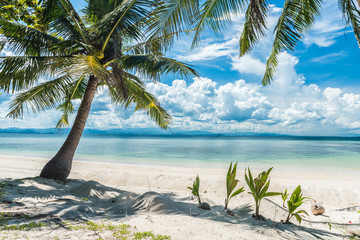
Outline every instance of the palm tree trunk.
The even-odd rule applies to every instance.
[[[95,76],[91,75],[81,103],[76,116],[74,123],[68,136],[64,143],[58,152],[44,167],[40,175],[41,177],[54,179],[58,180],[65,181],[70,173],[72,164],[73,157],[81,137],[86,124],[87,119],[89,114],[91,105],[97,88],[98,80]]]

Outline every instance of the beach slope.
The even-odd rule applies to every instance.
[[[166,166],[127,165],[114,163],[75,161],[69,180],[66,184],[36,177],[47,160],[36,158],[0,156],[0,174],[2,181],[2,195],[0,205],[2,229],[0,236],[6,239],[127,239],[188,239],[344,239],[352,233],[358,233],[360,229],[359,216],[360,191],[358,185],[360,178],[356,171],[349,171],[345,174],[341,171],[320,171],[316,172],[312,169],[298,169],[274,168],[271,180],[270,191],[282,191],[286,188],[291,192],[300,183],[305,194],[323,204],[327,210],[323,216],[313,216],[310,211],[311,199],[301,207],[308,212],[309,216],[303,215],[304,219],[300,226],[294,218],[291,224],[284,224],[280,222],[286,219],[287,211],[283,208],[280,196],[262,200],[260,213],[267,221],[259,221],[252,218],[254,207],[252,196],[247,193],[241,163],[238,172],[239,186],[245,186],[246,191],[230,201],[229,207],[236,215],[229,216],[223,209],[225,194],[225,178],[227,169],[172,167]],[[198,173],[202,182],[200,186],[202,199],[210,204],[211,211],[199,209],[196,201],[191,195],[187,187],[191,185]],[[261,170],[258,166],[253,169],[255,173]]]

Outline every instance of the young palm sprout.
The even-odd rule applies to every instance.
[[[188,189],[192,190],[192,194],[197,198],[199,205],[198,207],[205,210],[210,210],[211,208],[209,204],[205,202],[202,202],[200,196],[200,179],[198,174],[196,177],[196,179],[193,183],[193,187],[188,187]]]
[[[233,168],[232,166],[232,162],[230,165],[227,173],[226,184],[227,191],[227,195],[225,199],[225,205],[224,210],[226,210],[228,206],[230,199],[236,196],[244,191],[244,188],[242,187],[237,190],[233,193],[232,193],[238,183],[238,180],[234,179],[236,178],[237,162],[236,163]]]
[[[289,200],[287,202],[288,210],[289,212],[287,217],[285,221],[285,223],[289,223],[290,219],[294,216],[295,216],[299,223],[300,224],[301,224],[302,218],[300,214],[302,213],[308,215],[308,213],[304,210],[300,210],[296,211],[303,203],[303,202],[306,198],[305,196],[304,198],[301,190],[301,186],[299,185],[294,191],[291,195]]]
[[[287,189],[285,189],[284,193],[281,193],[281,195],[283,203],[283,207],[285,208],[286,207],[285,204],[286,201],[288,196],[290,195],[287,193]]]
[[[192,193],[197,199],[200,205],[201,203],[200,195],[199,193],[200,183],[199,174],[198,176],[197,174],[196,179],[193,183],[193,187],[188,187],[188,190],[189,188],[192,192]]]
[[[274,192],[268,192],[268,190],[270,183],[269,175],[271,171],[274,168],[271,168],[266,171],[261,172],[256,178],[253,178],[253,177],[249,167],[248,170],[248,175],[245,170],[245,178],[246,182],[249,187],[251,192],[249,192],[253,197],[255,201],[255,215],[252,216],[257,219],[259,219],[257,220],[263,219],[259,214],[260,205],[261,201],[264,197],[268,197],[278,195],[280,195],[280,193]]]

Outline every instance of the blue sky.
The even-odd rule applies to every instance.
[[[260,132],[299,135],[360,135],[360,51],[350,27],[346,27],[336,1],[328,0],[324,2],[322,15],[318,19],[313,27],[306,35],[295,51],[282,53],[279,57],[279,68],[272,85],[264,88],[260,84],[266,60],[271,50],[272,32],[281,11],[281,1],[273,1],[268,19],[269,31],[254,48],[251,53],[241,58],[238,57],[238,41],[244,20],[244,15],[233,16],[233,23],[220,35],[216,37],[208,31],[204,33],[202,41],[199,47],[190,51],[191,38],[184,38],[175,44],[169,56],[196,66],[202,78],[190,79],[182,79],[177,76],[165,76],[160,83],[147,83],[148,90],[157,96],[163,106],[173,117],[171,128],[174,132],[199,130],[220,133]],[[155,124],[142,112],[133,113],[133,109],[124,110],[111,105],[105,89],[96,95],[87,127],[99,129],[120,128],[124,129],[139,128],[156,128]],[[53,128],[60,114],[55,110],[50,110],[35,116],[27,116],[15,122],[9,119],[4,119],[11,96],[2,94],[0,98],[0,128],[14,127],[29,128]],[[81,1],[73,1],[77,9],[81,8],[85,3]],[[5,50],[1,55],[11,54]]]

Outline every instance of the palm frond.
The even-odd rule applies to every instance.
[[[278,63],[277,56],[280,52],[287,50],[293,50],[302,36],[312,25],[316,17],[319,13],[322,1],[323,0],[287,0],[284,5],[282,13],[274,30],[275,34],[272,51],[267,61],[265,73],[262,82],[263,85],[269,85],[274,75]]]
[[[193,47],[197,46],[199,42],[201,37],[201,33],[204,29],[205,25],[207,25],[216,33],[226,26],[231,20],[231,13],[239,13],[244,7],[247,2],[246,0],[206,0],[201,6],[199,15],[195,18],[196,26],[196,30],[193,41],[192,46]]]
[[[353,1],[354,0],[339,0],[339,5],[342,11],[347,24],[351,23],[356,38],[359,46],[360,48],[360,13],[359,8],[358,9]],[[358,0],[359,7],[360,7],[360,1]]]
[[[144,41],[136,44],[132,44],[128,46],[124,46],[122,52],[122,53],[143,54],[148,54],[166,52],[171,46],[173,42],[174,38],[182,34],[190,34],[192,30],[182,30],[184,31],[176,32],[171,32],[161,36],[152,36],[148,38]]]
[[[136,55],[131,55],[125,56],[118,60],[117,64],[124,67],[127,71],[134,71],[143,75],[149,77],[154,80],[158,80],[161,75],[171,73],[176,74],[180,74],[182,77],[199,76],[196,70],[191,65],[177,61],[173,59],[167,58],[160,55],[154,55],[138,54]]]
[[[6,116],[15,119],[23,116],[24,112],[24,108],[28,109],[30,108],[35,114],[43,110],[48,109],[55,107],[58,103],[62,101],[68,87],[71,82],[71,78],[67,76],[63,76],[48,82],[43,83],[24,92],[17,94],[15,98],[11,101],[10,106],[10,113]]]
[[[143,0],[123,0],[114,10],[107,14],[101,19],[97,23],[94,28],[101,41],[102,48],[101,49],[103,53],[106,48],[109,41],[113,34],[120,30],[125,33],[125,31],[127,36],[131,36],[134,40],[138,39],[142,34],[139,28],[135,27],[140,20],[144,20],[149,14],[149,9],[153,6],[153,1]]]
[[[16,56],[14,57],[11,56],[7,57],[0,57],[0,89],[6,92],[12,92],[19,91],[31,87],[38,82],[39,77],[50,77],[58,73],[59,68],[62,69],[62,62],[66,61],[69,58],[65,56],[60,57],[46,56]]]
[[[157,38],[160,36],[167,36],[171,33],[173,36],[170,40],[174,39],[173,37],[177,37],[186,32],[186,28],[187,30],[193,23],[195,18],[199,13],[199,2],[195,0],[165,0],[160,2],[156,5],[156,9],[152,13],[150,18],[147,22],[150,26],[147,28],[150,33],[150,39]],[[166,43],[170,44],[172,42],[168,41]]]
[[[59,67],[62,66],[62,67],[58,72],[59,74],[64,75],[78,76],[79,77],[83,75],[94,75],[99,79],[103,81],[107,81],[105,80],[111,77],[111,72],[110,72],[103,66],[98,58],[94,56],[88,55],[74,55],[70,57],[65,59],[64,58],[64,62],[60,62],[58,63]]]
[[[70,101],[64,101],[63,103],[59,105],[56,109],[61,111],[63,113],[59,119],[56,125],[56,128],[64,128],[69,126],[70,124],[69,118],[71,114],[75,111],[73,103]]]
[[[88,23],[92,24],[103,18],[104,16],[114,10],[118,5],[122,3],[122,1],[106,0],[87,0],[87,4],[83,10],[82,11],[82,12]]]
[[[263,36],[266,28],[266,19],[268,8],[268,4],[267,0],[250,0],[248,8],[245,15],[246,19],[244,24],[244,28],[241,35],[239,44],[240,46],[240,57],[248,53],[258,40],[260,36]]]
[[[0,28],[4,37],[7,39],[6,44],[9,50],[10,50],[15,54],[23,54],[36,56],[42,54],[54,54],[53,46],[60,43],[62,41],[58,38],[48,34],[21,24],[7,21],[0,19]]]
[[[128,92],[128,97],[125,99],[122,95],[118,95],[117,90],[110,86],[109,87],[110,95],[113,102],[122,106],[126,108],[135,103],[135,109],[136,111],[140,110],[144,110],[150,117],[152,119],[163,129],[167,129],[168,125],[171,121],[171,117],[161,106],[157,99],[151,94],[146,91],[142,83],[135,81],[129,77],[133,75],[128,75],[124,79],[125,84]]]
[[[69,0],[59,0],[64,9],[68,14],[75,26],[75,27],[81,36],[84,43],[88,45],[90,44],[89,38],[89,34],[87,31],[87,29],[82,21],[80,17]]]
[[[77,99],[82,99],[87,85],[87,81],[85,80],[85,76],[83,75],[76,81],[69,85],[69,88],[68,88],[64,97],[64,101],[59,105],[58,105],[56,109],[61,111],[63,113],[57,123],[56,128],[61,128],[69,126],[69,116],[75,111],[74,106],[72,102],[72,100]]]
[[[57,36],[65,40],[70,40],[68,39],[74,40],[81,41],[81,37],[70,17],[65,10],[59,0],[44,0],[43,4],[43,17],[42,24],[49,26],[48,32]]]

